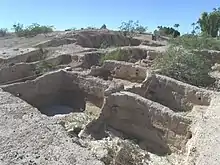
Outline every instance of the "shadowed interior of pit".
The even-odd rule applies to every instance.
[[[85,110],[86,102],[85,103],[85,98],[83,93],[79,91],[60,91],[62,92],[53,93],[46,95],[38,95],[33,98],[34,99],[27,101],[31,104],[39,110],[40,110],[42,114],[44,114],[48,116],[52,116],[60,114],[67,114],[73,112],[80,112]]]
[[[86,96],[85,92],[80,89],[77,84],[74,84],[71,79],[66,78],[63,72],[55,72],[57,73],[52,73],[45,76],[42,76],[34,80],[18,83],[7,85],[5,85],[2,89],[20,98],[35,107],[43,114],[49,116],[53,116],[59,114],[67,114],[73,112],[81,112],[85,110],[86,104]]]

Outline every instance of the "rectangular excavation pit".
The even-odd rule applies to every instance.
[[[209,106],[213,92],[208,90],[196,87],[179,81],[162,75],[159,75],[155,74],[157,75],[151,77],[147,80],[143,81],[142,85],[136,86],[126,89],[127,91],[135,93],[140,95],[146,98],[159,103],[170,108],[171,109],[176,112],[188,112],[192,110],[193,106],[198,105],[205,106]]]
[[[188,111],[192,110],[194,105],[201,105],[208,106],[210,103],[210,97],[213,92],[190,85],[179,81],[169,77],[156,74],[151,81],[152,77],[148,77],[151,79],[145,79],[147,75],[147,68],[142,67],[134,65],[135,64],[120,61],[106,60],[102,67],[92,69],[91,75],[99,76],[102,71],[107,70],[113,74],[112,76],[118,79],[127,80],[132,81],[130,80],[135,80],[135,82],[142,82],[142,86],[136,86],[126,89],[126,90],[140,95],[146,98],[154,101],[164,105],[177,112]]]
[[[42,75],[43,72],[47,72],[50,70],[57,70],[58,66],[63,64],[67,64],[71,62],[71,56],[69,55],[59,55],[59,56],[41,61],[34,62],[30,63],[17,63],[0,69],[0,83],[1,85],[10,84],[18,82],[23,82],[27,80],[32,80],[36,78],[41,75]]]
[[[160,104],[144,98],[136,94],[128,92],[119,92],[112,94],[106,99],[102,109],[101,115],[97,121],[87,127],[87,131],[96,136],[95,133],[96,131],[99,135],[101,131],[97,129],[99,129],[103,123],[108,126],[121,132],[128,136],[138,140],[140,147],[158,155],[164,155],[168,154],[177,150],[184,150],[185,144],[191,136],[191,133],[189,129],[191,123],[190,119],[175,113],[175,112],[168,108]]]
[[[129,80],[135,82],[141,82],[145,79],[146,75],[146,68],[135,64],[122,61],[109,60],[105,60],[103,65],[102,68],[111,72],[112,72],[112,76],[119,79]]]
[[[6,52],[6,54],[3,60],[2,61],[2,65],[5,66],[7,64],[14,63],[29,62],[27,63],[32,62],[33,62],[41,60],[45,58],[45,54],[48,52],[45,50],[44,50],[36,48],[28,48],[26,49],[19,49],[15,51],[16,50],[8,50],[8,52]]]
[[[59,114],[67,114],[73,112],[80,112],[86,110],[86,101],[90,101],[86,92],[83,88],[79,86],[80,81],[78,79],[78,74],[71,74],[67,75],[65,71],[60,70],[58,71],[52,72],[39,77],[37,79],[29,81],[18,83],[2,86],[1,87],[3,90],[11,93],[14,95],[19,97],[38,109],[43,114],[49,116],[53,116]]]
[[[22,63],[21,63],[10,66],[0,69],[0,84],[6,84],[18,82],[23,81],[23,80],[25,77],[29,77],[31,80],[32,76],[33,78],[37,78],[35,76],[34,69],[34,65]]]
[[[207,90],[181,82],[172,78],[170,78],[166,76],[159,75],[155,75],[155,79],[151,81],[147,87],[147,89],[145,93],[145,97],[149,99],[162,104],[166,106],[175,111],[191,111],[194,105],[210,106],[211,96],[214,92]]]
[[[104,79],[105,80],[107,80],[109,78],[114,78],[118,79],[127,80],[133,82],[141,82],[145,79],[146,75],[146,68],[136,65],[135,64],[122,61],[108,60],[106,60],[101,67],[97,67],[91,68],[91,70],[90,74]]]

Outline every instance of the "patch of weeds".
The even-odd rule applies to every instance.
[[[7,35],[8,31],[6,28],[0,28],[0,37],[5,37]]]
[[[130,57],[126,52],[127,51],[125,51],[121,49],[117,49],[115,50],[110,52],[102,56],[100,60],[100,62],[102,65],[104,61],[107,60],[111,60],[124,61],[128,61]]]
[[[40,63],[36,65],[35,69],[35,73],[38,74],[42,74],[56,69],[56,66],[50,63],[45,61],[41,61]]]
[[[183,35],[183,36],[176,38],[171,39],[170,41],[171,45],[178,46],[180,46],[186,49],[199,49],[197,50],[205,49],[209,49],[216,50],[220,51],[220,41],[219,39],[206,36],[188,35]]]
[[[105,49],[111,46],[106,42],[108,41],[103,41],[100,46],[101,49]]]
[[[153,68],[155,69],[159,69],[159,73],[187,83],[197,86],[201,86],[205,87],[209,86],[213,84],[215,80],[209,76],[209,72],[211,71],[211,62],[206,58],[202,55],[197,54],[186,51],[180,48],[170,47],[165,53],[164,55],[156,58],[153,63]]]
[[[70,137],[79,136],[77,135],[81,132],[80,131],[84,129],[87,124],[93,120],[94,119],[90,116],[84,113],[83,113],[77,112],[79,113],[73,113],[63,118],[61,122],[60,123],[65,129]]]
[[[147,164],[149,160],[149,155],[144,151],[139,148],[140,147],[136,145],[132,142],[128,140],[124,140],[120,139],[117,138],[109,141],[107,140],[103,140],[100,145],[103,147],[105,152],[106,152],[105,156],[101,158],[101,162],[102,161],[107,165],[135,165],[139,164],[140,165]]]
[[[39,34],[46,34],[52,32],[53,32],[54,27],[52,26],[38,25],[40,24],[34,23],[31,25],[24,28],[23,25],[24,24],[17,23],[19,24],[15,24],[14,23],[13,28],[15,32],[18,37],[33,37]]]

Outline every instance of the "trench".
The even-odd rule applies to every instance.
[[[100,107],[102,103],[102,99],[96,100],[94,96],[89,95],[79,88],[77,84],[71,82],[71,79],[66,78],[63,71],[55,71],[55,72],[44,75],[37,78],[38,79],[22,82],[1,86],[3,90],[12,94],[15,96],[20,98],[39,110],[43,114],[49,116],[61,115],[68,114],[74,112],[83,112],[86,110],[86,106],[88,102]]]
[[[56,57],[51,58],[40,61],[38,61],[30,63],[21,63],[11,64],[10,66],[4,67],[0,69],[0,84],[3,85],[15,83],[20,82],[24,82],[28,80],[33,80],[42,75],[43,73],[58,69],[64,67],[68,64],[72,62],[71,55],[63,54],[65,55],[60,55]]]
[[[72,112],[81,112],[85,110],[85,104],[86,106],[85,99],[83,92],[76,90],[72,91],[68,91],[62,90],[63,91],[58,91],[53,93],[42,95],[38,95],[34,96],[31,100],[26,99],[28,98],[24,98],[22,99],[27,100],[28,103],[37,108],[41,113],[46,115],[49,116],[53,116],[57,115],[68,114]]]

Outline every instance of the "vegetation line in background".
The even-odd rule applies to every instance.
[[[128,53],[127,52],[122,50],[122,49],[119,48],[115,50],[110,52],[105,55],[101,56],[100,63],[100,64],[104,64],[102,63],[106,60],[111,60],[124,61],[128,61],[129,59]]]
[[[220,34],[220,7],[218,8],[214,8],[210,13],[206,12],[202,13],[200,18],[195,22],[197,23],[192,23],[192,30],[191,34],[194,35],[200,35],[214,37],[218,37]],[[35,36],[38,34],[45,34],[53,31],[55,27],[51,26],[41,25],[34,23],[33,24],[26,27],[23,26],[23,24],[18,23],[13,25],[13,29],[17,36],[22,37],[30,37]],[[129,37],[133,37],[137,34],[145,33],[147,31],[147,27],[139,24],[139,21],[136,21],[130,20],[127,22],[122,22],[121,27],[120,25],[119,29],[124,35]],[[158,29],[154,31],[155,36],[156,35],[167,35],[172,37],[176,37],[180,36],[180,32],[178,30],[180,26],[180,24],[176,23],[173,27],[157,26]],[[0,37],[5,37],[8,33],[8,29],[6,28],[1,28],[0,31]],[[103,24],[100,29],[107,29],[107,25]],[[64,30],[67,31],[78,30],[75,28],[71,28],[69,29]],[[98,29],[99,28],[91,27],[87,27],[87,28],[84,29]],[[81,28],[82,31],[84,28]]]
[[[16,23],[18,24],[14,24],[13,27],[13,28],[15,32],[18,37],[32,37],[37,35],[38,34],[44,34],[48,33],[53,32],[53,26],[43,26],[36,23],[34,23],[31,25],[24,28],[23,25],[24,24]]]

